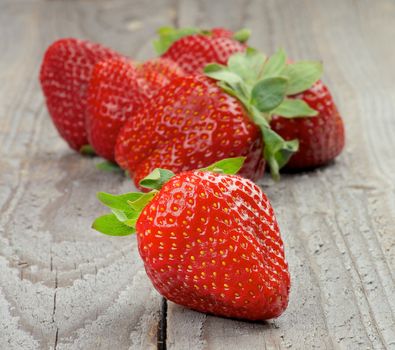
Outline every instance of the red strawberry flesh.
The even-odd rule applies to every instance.
[[[116,139],[120,129],[126,120],[132,117],[147,99],[146,95],[139,86],[138,81],[138,75],[133,63],[125,59],[113,59],[97,63],[94,68],[90,82],[88,92],[88,105],[86,119],[86,126],[89,142],[93,147],[97,154],[111,161],[114,161],[114,150]]]
[[[70,147],[78,151],[88,143],[85,127],[86,99],[86,94],[93,67],[99,61],[115,57],[119,57],[120,55],[105,47],[91,42],[70,38],[57,40],[47,49],[41,66],[40,77],[41,84],[46,100],[49,113],[59,133],[68,143]]]
[[[178,64],[173,61],[169,59],[163,58],[159,58],[147,61],[137,67],[138,80],[140,86],[144,91],[147,96],[152,96],[157,93],[157,91],[164,87],[174,79],[181,76],[185,75],[185,72],[180,68]]]
[[[169,300],[196,310],[222,316],[254,320],[263,320],[279,316],[287,307],[290,281],[287,264],[284,257],[283,245],[273,210],[267,198],[257,186],[248,180],[235,176],[206,173],[196,171],[182,174],[171,179],[145,208],[139,218],[136,226],[140,253],[144,261],[146,270],[157,290]]]
[[[163,56],[178,63],[180,67],[184,70],[186,74],[193,74],[202,73],[205,66],[210,63],[226,64],[231,55],[238,52],[244,52],[247,47],[243,44],[230,38],[221,36],[214,36],[198,34],[195,35],[187,36],[180,39],[173,43]]]
[[[191,169],[204,167],[226,157],[247,156],[246,164],[242,171],[242,175],[255,179],[262,175],[265,163],[262,159],[262,143],[258,127],[252,123],[240,102],[235,98],[225,93],[210,78],[197,77],[181,77],[174,80],[150,100],[150,104],[143,109],[131,120],[126,122],[118,137],[115,151],[117,163],[134,175],[136,185],[143,178],[156,168],[165,168],[177,173]]]
[[[291,158],[284,168],[289,169],[307,169],[312,168],[326,164],[340,154],[344,146],[345,140],[344,127],[342,119],[327,87],[320,80],[309,89],[293,97],[304,100],[309,106],[318,112],[318,116],[305,118],[283,118],[278,116],[274,116],[271,122],[271,127],[286,140],[299,139],[299,150]]]

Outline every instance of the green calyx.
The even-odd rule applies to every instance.
[[[146,188],[151,189],[149,193],[133,192],[119,195],[115,195],[103,192],[99,192],[97,196],[100,202],[106,206],[111,210],[111,214],[106,214],[95,219],[92,225],[92,228],[104,234],[112,236],[124,236],[132,234],[136,232],[136,223],[141,213],[146,206],[156,195],[160,190],[175,174],[169,170],[157,168],[146,177],[140,181],[140,186]],[[205,168],[199,169],[201,171],[207,171],[225,174],[235,174],[240,170],[244,163],[245,157],[239,157],[235,158],[230,158],[221,160]]]
[[[273,179],[279,179],[279,170],[287,163],[290,158],[298,149],[299,144],[297,140],[286,141],[269,127],[272,115],[278,115],[286,118],[311,117],[318,113],[302,100],[292,99],[286,97],[308,90],[321,76],[323,69],[321,62],[307,61],[292,63],[287,63],[287,58],[284,50],[279,50],[273,56],[268,57],[252,48],[248,48],[245,53],[236,53],[229,58],[227,66],[216,64],[210,64],[206,66],[204,71],[206,75],[218,81],[218,85],[227,93],[239,99],[243,104],[253,122],[260,128],[265,146],[263,154],[265,159],[269,165]]]
[[[201,33],[201,29],[193,27],[185,28],[161,27],[157,31],[159,38],[153,41],[153,45],[155,50],[158,55],[164,54],[173,43],[183,37],[196,34]]]
[[[233,34],[233,39],[240,42],[241,43],[246,43],[249,39],[251,35],[251,30],[247,28],[243,28]]]
[[[155,192],[153,191],[145,194],[143,193],[132,192],[127,194],[115,195],[103,192],[99,192],[97,196],[100,201],[111,210],[111,213],[98,217],[93,223],[91,227],[98,231],[105,234],[115,236],[123,236],[132,234],[136,232],[135,226],[138,218],[145,205],[155,196]]]
[[[177,28],[165,26],[158,29],[157,33],[159,38],[153,41],[153,45],[155,50],[158,55],[164,54],[174,42],[184,37],[196,34],[208,35],[212,34],[210,30],[205,30],[194,27]],[[242,43],[246,42],[249,38],[251,34],[249,29],[242,29],[234,33],[233,39],[238,41]]]
[[[121,174],[125,175],[126,177],[130,177],[130,175],[128,171],[123,169],[119,167],[119,165],[113,162],[105,160],[97,163],[95,165],[97,169],[105,172],[109,172]]]
[[[199,171],[207,172],[213,172],[223,174],[233,175],[238,173],[242,167],[244,163],[245,159],[245,157],[235,157],[233,158],[227,158],[214,163],[207,167],[199,169]]]
[[[79,150],[80,154],[88,156],[95,156],[96,154],[96,153],[92,146],[88,144],[87,145],[83,145]]]
[[[109,172],[120,172],[120,173],[124,172],[116,163],[109,161],[101,161],[103,162],[96,163],[96,168],[99,170]]]

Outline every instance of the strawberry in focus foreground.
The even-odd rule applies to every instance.
[[[234,158],[221,161],[207,168],[183,173],[177,175],[167,170],[157,169],[141,182],[141,186],[151,189],[149,193],[130,193],[116,196],[100,192],[98,198],[113,212],[95,220],[93,227],[100,232],[111,235],[122,236],[137,233],[139,252],[144,262],[146,271],[156,289],[169,300],[192,309],[221,316],[251,320],[264,320],[277,317],[287,308],[290,285],[290,278],[279,229],[273,210],[265,194],[250,180],[234,175],[242,167],[243,158]]]

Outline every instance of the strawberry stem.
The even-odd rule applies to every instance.
[[[96,153],[92,146],[88,144],[83,146],[82,146],[79,151],[82,155],[93,156],[97,155],[96,154]]]
[[[248,41],[251,35],[251,30],[246,28],[244,28],[234,33],[233,38],[235,40],[239,41],[240,43],[244,43]]]
[[[157,168],[139,182],[142,187],[153,189],[149,193],[132,192],[119,195],[115,195],[103,192],[97,194],[99,201],[110,209],[111,213],[96,218],[91,227],[104,234],[114,236],[124,236],[136,233],[136,224],[140,215],[145,208],[159,192],[163,185],[176,175],[169,170]],[[207,171],[225,174],[235,174],[240,170],[244,163],[245,157],[238,157],[234,158],[229,158],[221,160],[205,168],[199,169],[199,171]]]
[[[109,172],[120,172],[122,173],[123,171],[116,163],[108,161],[103,161],[96,164],[96,168],[99,170]]]
[[[279,171],[288,161],[293,154],[298,151],[299,144],[297,140],[286,141],[270,128],[271,115],[279,115],[287,118],[304,117],[313,117],[318,113],[302,100],[290,99],[286,96],[308,90],[320,77],[322,73],[322,64],[318,62],[311,62],[307,61],[287,64],[287,58],[284,50],[280,49],[272,56],[268,58],[263,54],[252,48],[248,48],[245,53],[236,53],[229,58],[227,66],[216,64],[210,64],[205,67],[204,71],[206,75],[218,81],[218,85],[227,93],[237,98],[244,106],[253,122],[260,128],[264,144],[263,155],[270,167],[272,176],[275,180],[279,180]]]

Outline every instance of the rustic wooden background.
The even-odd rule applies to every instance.
[[[0,349],[153,349],[157,348],[180,349],[395,349],[395,190],[395,2],[390,0],[370,1],[235,0],[231,1],[84,1],[0,0]],[[40,62],[46,46],[59,37],[72,36],[94,40],[141,59],[152,55],[149,43],[157,27],[170,24],[207,26],[222,25],[232,28],[249,27],[254,31],[251,44],[270,53],[282,45],[293,58],[323,59],[325,66],[325,81],[331,88],[345,120],[347,131],[347,148],[335,164],[315,172],[284,176],[281,183],[275,184],[266,177],[261,184],[275,207],[283,234],[292,277],[292,293],[288,310],[278,319],[262,324],[223,319],[191,311],[170,303],[166,305],[147,279],[136,249],[135,237],[109,238],[90,230],[91,220],[104,210],[94,197],[97,190],[121,192],[133,189],[130,181],[120,176],[99,172],[93,165],[97,160],[80,156],[70,151],[58,136],[48,117],[37,79]]]

